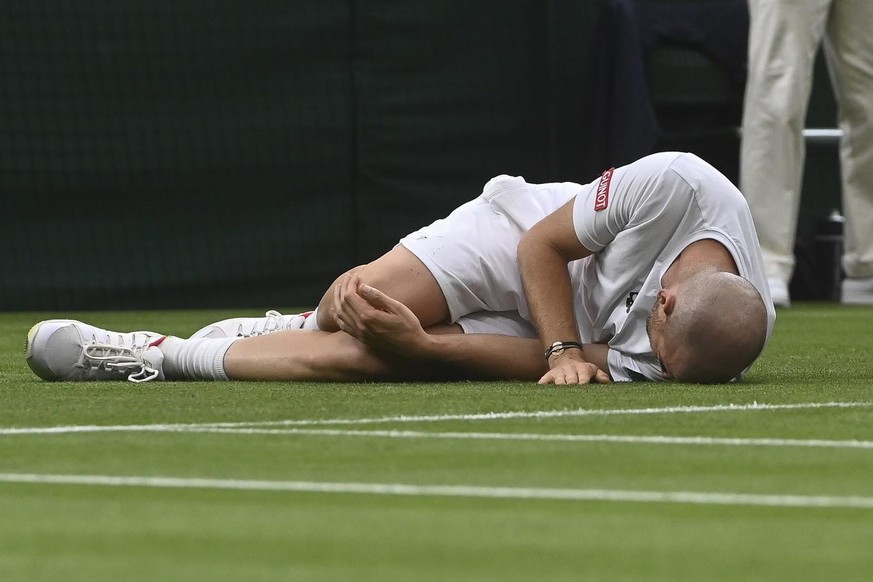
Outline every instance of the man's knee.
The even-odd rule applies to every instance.
[[[328,288],[319,302],[316,314],[316,322],[320,330],[324,331],[335,332],[339,330],[332,313],[334,297],[334,290],[344,276],[350,273],[357,273],[363,270],[367,264],[361,264],[345,272],[335,279],[335,280]]]
[[[360,276],[363,282],[379,290],[410,308],[425,327],[443,322],[448,319],[449,311],[445,296],[435,277],[418,257],[402,246],[397,246],[374,261],[350,270]],[[338,328],[332,314],[335,282],[321,300],[316,322],[323,331],[336,331]]]

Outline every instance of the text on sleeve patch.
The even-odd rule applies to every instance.
[[[615,168],[610,168],[602,173],[597,189],[595,200],[594,211],[600,211],[605,209],[608,207],[609,199],[609,188],[614,169]]]

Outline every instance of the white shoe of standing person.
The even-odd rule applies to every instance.
[[[844,304],[853,304],[858,305],[869,304],[873,304],[873,277],[867,278],[847,278],[843,280],[841,292],[841,302]]]
[[[790,307],[791,304],[787,281],[776,278],[768,278],[768,283],[773,304],[777,307]]]

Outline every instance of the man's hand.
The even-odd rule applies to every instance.
[[[357,274],[346,274],[335,287],[333,315],[340,329],[375,350],[392,352],[404,356],[414,356],[427,341],[428,337],[414,313],[402,303],[363,283]]]
[[[552,356],[549,361],[551,369],[539,380],[539,384],[552,384],[561,385],[597,383],[609,383],[610,379],[608,375],[594,364],[586,361],[582,356],[583,352],[575,349],[570,349],[560,355]]]

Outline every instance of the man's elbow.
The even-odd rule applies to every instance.
[[[545,254],[550,252],[554,253],[555,249],[550,245],[548,240],[540,231],[541,229],[536,225],[522,235],[517,248],[518,259],[521,264],[535,262],[541,259]]]

